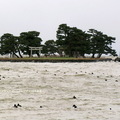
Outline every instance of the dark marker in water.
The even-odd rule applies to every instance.
[[[104,80],[107,81],[107,79]]]
[[[75,105],[72,106],[75,108],[77,108],[77,106]]]
[[[42,108],[42,106],[39,107]]]
[[[76,96],[73,96],[73,99],[76,99]]]
[[[18,102],[17,106],[16,104],[14,104],[14,108],[22,107]]]
[[[23,107],[18,103],[17,106],[19,107]]]
[[[18,107],[15,103],[14,106],[15,108],[19,108]]]

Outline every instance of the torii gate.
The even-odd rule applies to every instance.
[[[29,47],[30,52],[31,51],[30,55],[32,58],[32,51],[37,50],[39,51],[39,54],[41,54],[42,47]]]

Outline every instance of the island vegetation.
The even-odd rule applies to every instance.
[[[115,43],[115,37],[112,37],[107,35],[100,31],[98,31],[94,29],[89,29],[88,31],[84,31],[75,27],[71,27],[66,24],[61,24],[58,26],[58,30],[56,32],[56,40],[47,40],[43,45],[42,42],[43,41],[42,38],[40,36],[40,32],[36,31],[21,32],[19,36],[14,36],[14,35],[10,33],[6,33],[1,36],[0,39],[0,54],[3,55],[9,54],[10,56],[18,58],[23,58],[23,55],[28,55],[30,58],[30,50],[29,48],[30,46],[35,47],[42,47],[42,54],[47,57],[48,56],[56,56],[56,54],[61,57],[74,58],[84,58],[89,55],[92,58],[100,58],[103,54],[106,55],[111,54],[109,55],[117,56],[116,51],[112,48],[112,44]],[[35,54],[39,57],[41,56],[37,50],[32,52],[33,56]]]

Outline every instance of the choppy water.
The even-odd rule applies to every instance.
[[[0,62],[0,120],[120,120],[120,63],[110,62],[83,63],[20,63]],[[14,104],[19,104],[23,106],[18,108],[13,108]],[[77,108],[73,108],[73,104],[77,106]],[[76,96],[77,99],[73,99],[73,96]],[[42,106],[42,108],[39,107]]]

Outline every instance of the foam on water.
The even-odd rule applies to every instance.
[[[79,119],[86,120],[119,120],[120,118],[120,73],[119,71],[120,67],[120,63],[116,62],[107,62],[85,63],[26,63],[22,62],[20,63],[0,62],[0,120],[23,120],[21,119],[30,120],[81,120]],[[14,104],[19,104],[23,106],[18,108],[13,108]],[[77,108],[74,108],[73,105],[77,105]],[[73,96],[76,96],[76,99],[73,99]]]

